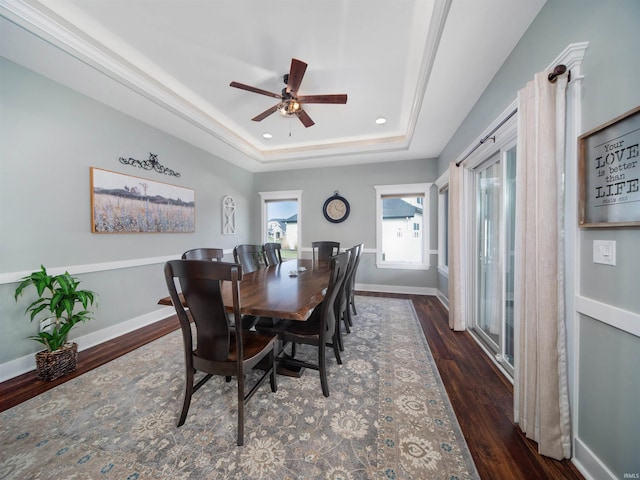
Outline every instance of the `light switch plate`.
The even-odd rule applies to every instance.
[[[616,264],[616,241],[598,240],[593,240],[593,262],[596,263],[615,266]]]

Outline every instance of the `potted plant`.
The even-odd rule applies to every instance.
[[[36,287],[38,298],[27,307],[25,313],[30,313],[31,322],[37,317],[40,325],[39,334],[28,337],[46,346],[46,350],[36,353],[36,369],[38,378],[45,380],[53,380],[76,370],[77,361],[77,343],[67,343],[67,337],[72,328],[77,324],[90,319],[91,312],[87,309],[89,305],[93,305],[95,292],[78,289],[79,281],[68,273],[53,276],[47,273],[45,267],[41,265],[41,270],[32,273],[28,276],[24,277],[15,292],[15,301],[22,294],[23,290],[30,286]]]

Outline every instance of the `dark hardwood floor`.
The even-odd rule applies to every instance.
[[[491,480],[539,479],[560,480],[583,480],[582,476],[570,461],[557,461],[538,455],[535,443],[527,439],[513,423],[512,385],[486,356],[468,332],[452,332],[448,327],[448,312],[435,297],[397,294],[380,294],[357,292],[363,295],[404,298],[412,300],[449,397],[481,478]],[[33,371],[0,384],[0,411],[6,410],[24,401],[135,349],[178,328],[177,318],[173,317],[81,352],[77,371],[63,378],[50,382],[38,381]],[[353,317],[357,329],[357,316]]]

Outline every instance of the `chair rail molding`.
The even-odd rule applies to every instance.
[[[158,264],[162,264],[167,261],[180,258],[180,255],[165,256],[142,258],[92,264],[76,265],[64,267],[55,267],[47,268],[47,271],[53,275],[63,274],[66,271],[73,275],[83,274],[104,271]],[[40,267],[35,265],[32,270],[15,272],[0,273],[0,285],[20,282],[23,277],[29,275]],[[225,251],[225,254],[230,252]]]

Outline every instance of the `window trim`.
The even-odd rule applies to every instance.
[[[302,190],[291,190],[289,191],[276,191],[258,192],[261,198],[261,242],[264,243],[267,241],[267,203],[270,201],[280,201],[293,200],[297,201],[297,234],[298,256],[299,258],[301,253],[302,227],[302,217],[301,213],[302,209]]]
[[[450,181],[449,170],[447,169],[435,182],[438,189],[438,272],[445,277],[448,278],[449,272],[448,264],[448,258],[446,258],[445,252],[448,252],[448,248],[445,248],[448,237],[446,239],[444,226],[448,223],[448,212],[445,208],[444,201],[444,192],[449,193],[449,185]],[[448,227],[446,232],[449,232]],[[445,258],[447,262],[444,262]]]
[[[374,186],[376,193],[376,267],[381,268],[415,270],[428,270],[430,267],[430,257],[431,253],[430,244],[430,225],[429,221],[430,199],[430,189],[434,183],[429,183],[402,184],[392,185],[382,185]],[[383,196],[388,196],[393,195],[403,196],[410,195],[423,196],[424,198],[422,221],[422,262],[388,262],[382,260],[382,220],[383,208],[382,204]]]

